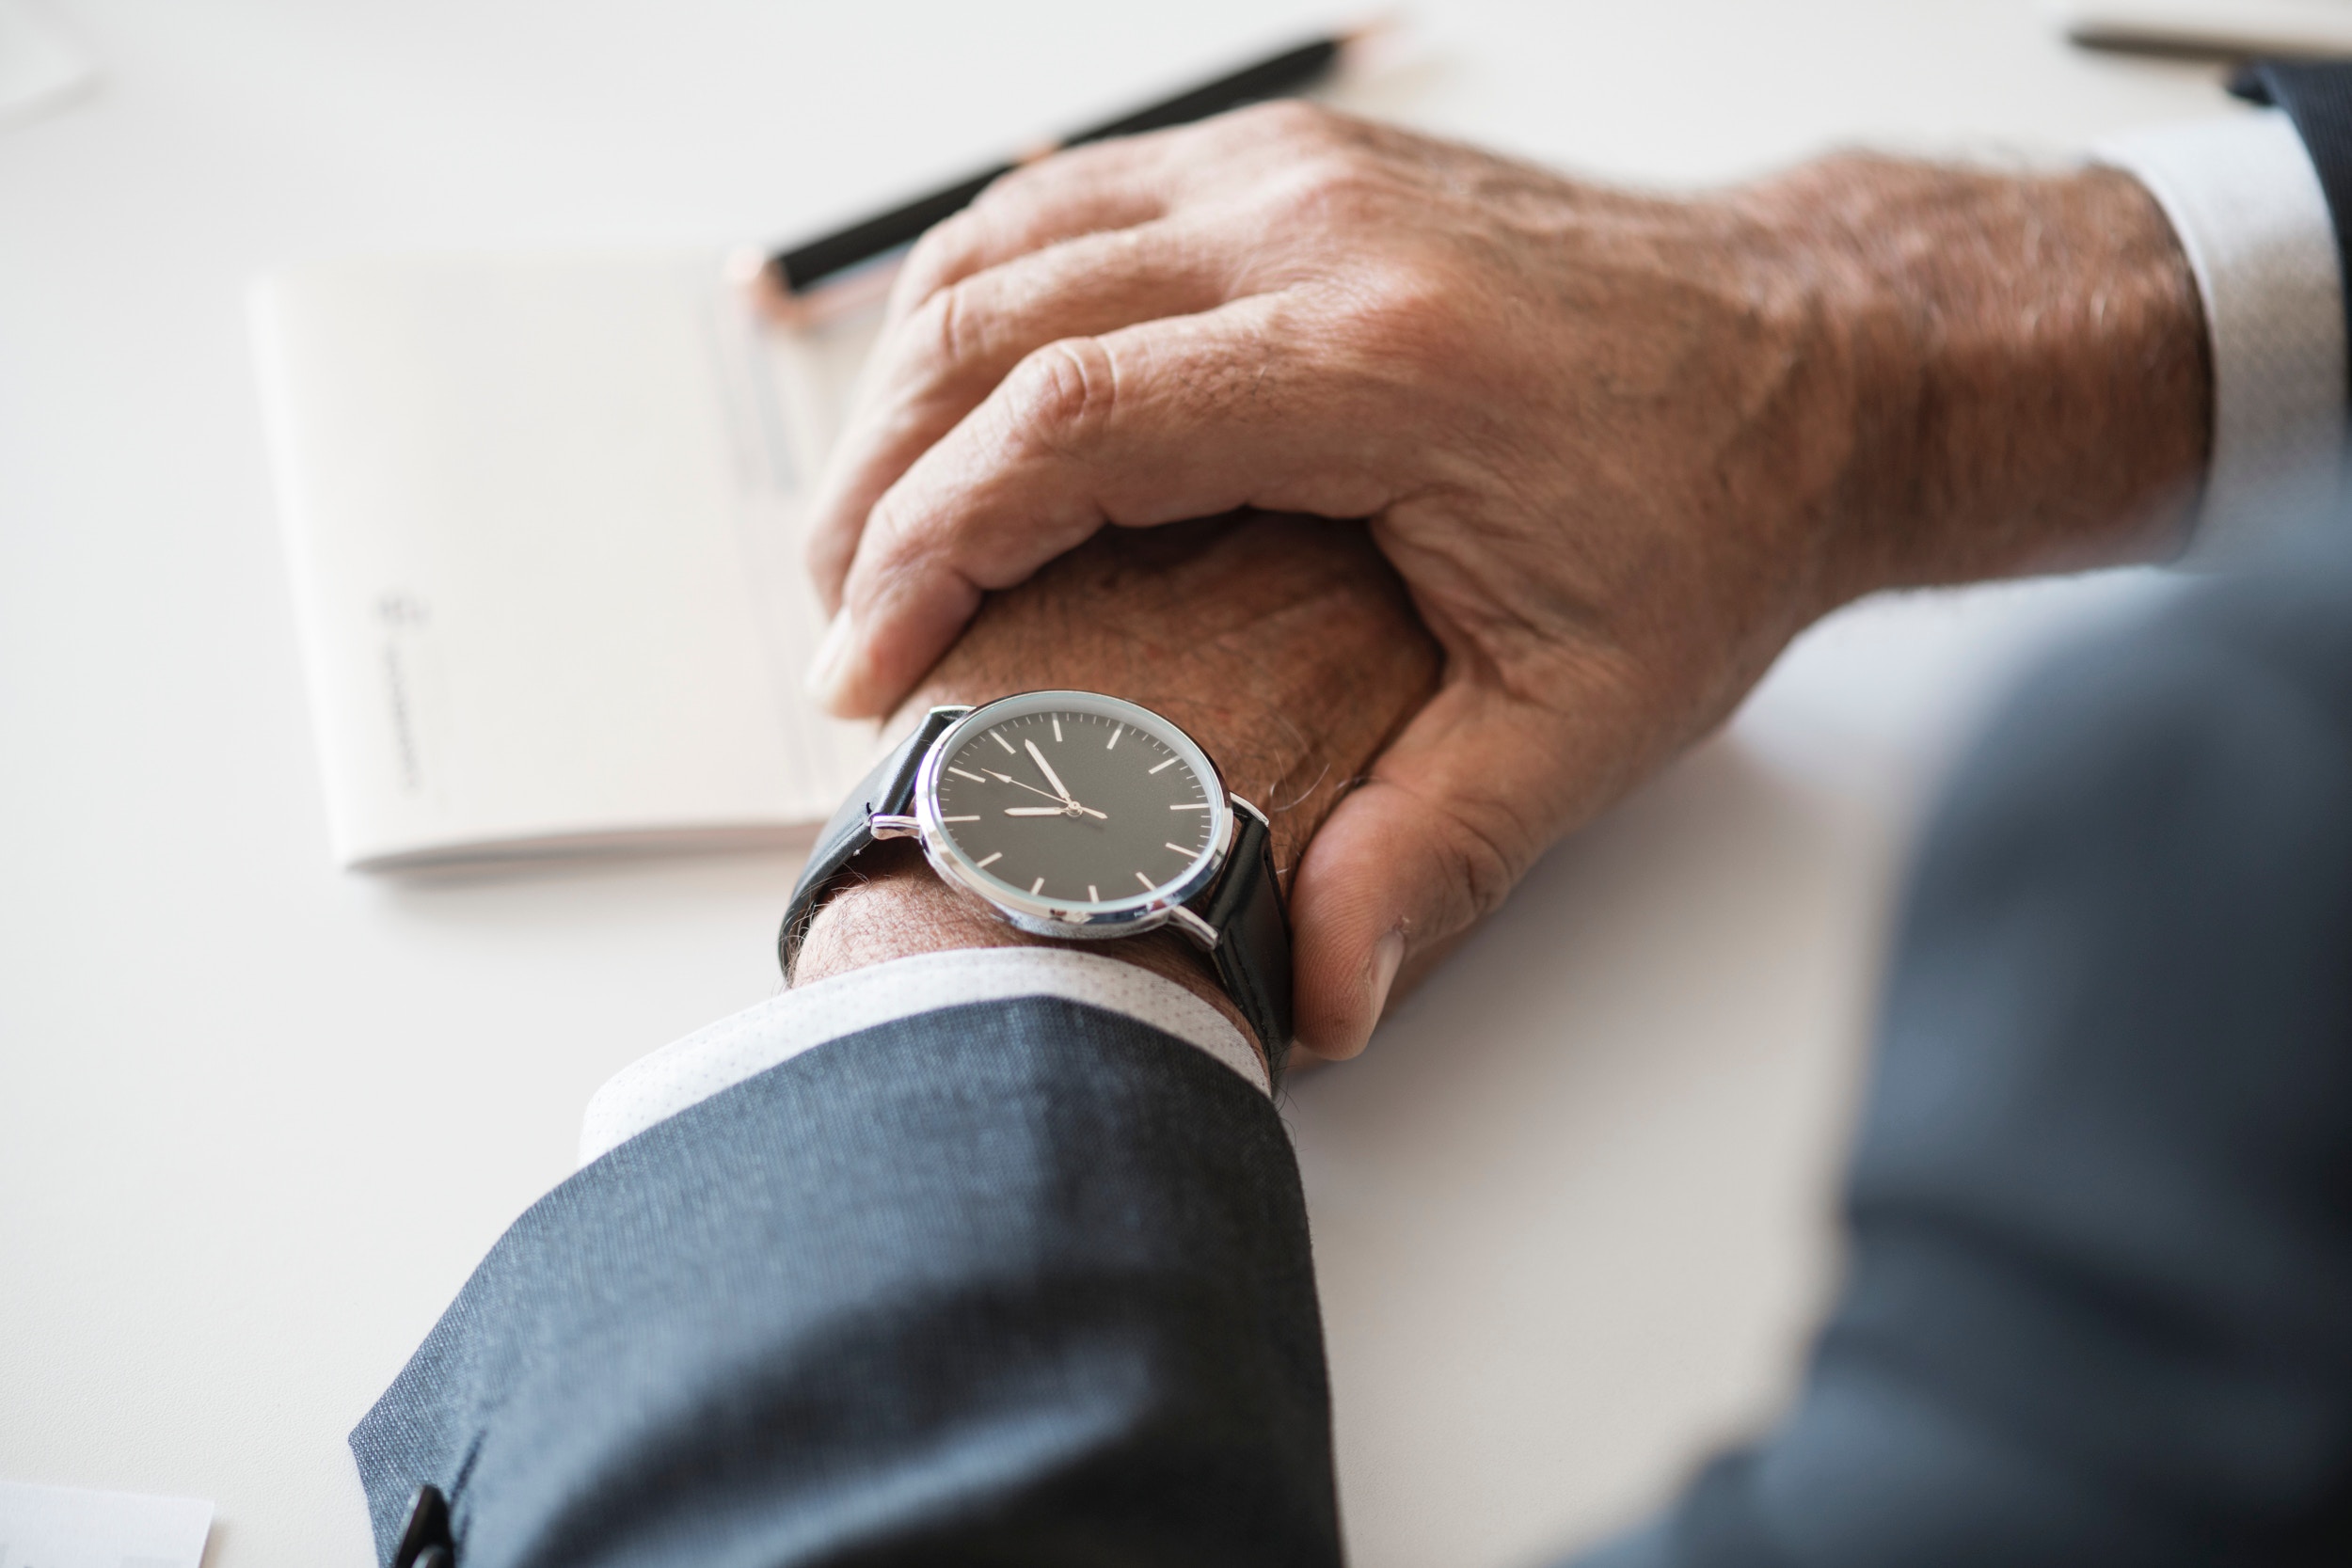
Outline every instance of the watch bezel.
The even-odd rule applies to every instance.
[[[1181,909],[1214,885],[1229,855],[1234,833],[1233,811],[1221,775],[1206,752],[1180,725],[1148,707],[1103,693],[1073,689],[1051,689],[1018,694],[974,707],[935,740],[923,759],[914,792],[914,816],[925,856],[942,879],[988,904],[1017,927],[1033,934],[1091,940],[1141,934],[1168,924]],[[991,876],[953,841],[941,819],[937,787],[947,761],[973,736],[997,723],[1032,713],[1074,708],[1101,712],[1133,727],[1146,729],[1172,746],[1201,780],[1213,812],[1208,847],[1176,878],[1145,894],[1094,903],[1033,896]]]

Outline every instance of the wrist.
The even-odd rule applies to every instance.
[[[907,705],[914,713],[939,705],[974,705],[1042,688],[1096,690],[1142,705],[1172,720],[1211,753],[1225,786],[1267,813],[1277,865],[1286,872],[1346,788],[1426,697],[1437,677],[1437,649],[1413,616],[1398,580],[1359,526],[1256,515],[1139,531],[1109,531],[1022,584],[994,595]],[[875,845],[817,909],[794,965],[795,984],[914,954],[969,947],[1070,944],[1025,934],[936,876],[912,843]],[[1202,953],[1182,933],[1168,929],[1086,944],[1086,950],[1148,968],[1208,999],[1265,1053]]]
[[[900,841],[875,845],[859,859],[855,876],[834,890],[814,913],[793,967],[795,987],[894,959],[942,951],[1028,946],[1068,948],[1071,943],[1023,932],[941,879],[929,867],[915,844]],[[1265,1047],[1219,983],[1206,956],[1175,930],[1165,929],[1135,937],[1088,944],[1085,950],[1135,965],[1183,986],[1216,1007],[1264,1062]]]
[[[1144,705],[1172,721],[1210,753],[1227,788],[1267,814],[1277,863],[1286,872],[1349,785],[1435,687],[1439,658],[1391,569],[1359,525],[1253,514],[1143,531],[1104,532],[1017,587],[995,595],[898,712],[898,726],[935,705],[978,705],[1027,690],[1059,688],[1099,691]]]
[[[2104,167],[2027,177],[1843,156],[1811,165],[1754,193],[1783,252],[1799,251],[1833,359],[1844,367],[1843,398],[1820,438],[1845,446],[1834,498],[1822,515],[1822,610],[1879,589],[1938,584],[2164,557],[2180,547],[2209,449],[2212,390],[2202,312],[2185,254],[2154,199],[2130,177]]]

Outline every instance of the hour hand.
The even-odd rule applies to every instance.
[[[1058,806],[1004,808],[1004,815],[1022,817],[1034,816],[1057,816],[1066,815],[1067,808]]]

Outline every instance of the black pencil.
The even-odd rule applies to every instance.
[[[844,228],[779,251],[768,258],[763,268],[770,282],[788,294],[802,293],[824,279],[913,242],[932,226],[971,203],[993,182],[1021,166],[1008,161]],[[1286,50],[1152,104],[1055,141],[1047,151],[1195,121],[1240,105],[1292,94],[1314,83],[1334,66],[1344,47],[1366,31],[1316,40]]]

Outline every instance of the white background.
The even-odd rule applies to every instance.
[[[88,101],[0,137],[0,1476],[216,1498],[215,1568],[356,1568],[371,1559],[343,1436],[506,1222],[569,1168],[580,1110],[601,1079],[645,1050],[771,992],[772,923],[795,867],[786,857],[691,858],[404,882],[330,870],[241,309],[245,283],[268,263],[341,250],[706,243],[789,236],[1330,18],[1294,0],[894,5],[50,0],[105,75]],[[1862,607],[1804,641],[1726,735],[1544,863],[1504,914],[1351,1066],[1299,1085],[1290,1110],[1309,1178],[1334,1368],[1343,1503],[1359,1564],[1509,1564],[1629,1519],[1709,1446],[1771,1411],[1835,1264],[1828,1213],[1902,847],[1940,767],[2031,648],[2153,592],[2145,575]],[[1558,0],[1422,5],[1420,47],[1352,103],[1614,179],[1681,182],[1734,177],[1841,141],[1994,156],[2066,154],[2106,130],[2224,110],[2211,71],[2073,55],[2029,0]]]

